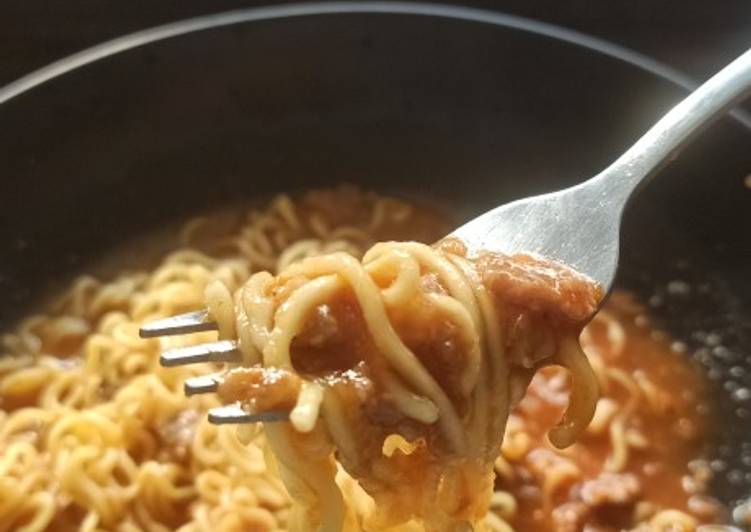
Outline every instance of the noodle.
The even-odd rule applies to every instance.
[[[262,399],[273,411],[282,402],[291,404],[290,427],[266,424],[267,436],[284,472],[283,477],[305,517],[305,527],[335,532],[342,529],[346,512],[335,484],[334,451],[342,465],[374,499],[377,513],[364,517],[364,528],[373,529],[419,520],[430,530],[451,530],[457,526],[477,523],[486,515],[492,488],[492,466],[498,455],[509,406],[508,382],[511,363],[530,369],[551,360],[571,370],[574,384],[569,406],[560,424],[551,431],[551,441],[560,447],[570,445],[591,420],[598,391],[595,378],[576,340],[582,321],[596,308],[594,289],[583,280],[555,266],[524,259],[507,266],[505,258],[485,256],[469,260],[453,241],[436,248],[412,242],[378,244],[365,253],[362,263],[342,252],[303,259],[285,268],[275,277],[263,272],[254,275],[238,293],[234,317],[226,311],[234,302],[229,290],[218,282],[209,285],[205,294],[212,317],[219,322],[219,337],[226,339],[243,324],[262,359],[262,366],[231,371],[218,391],[225,401],[243,400],[251,411],[263,412]],[[517,322],[533,319],[535,323],[515,341],[528,344],[514,361],[505,354],[519,346],[501,339],[512,335]],[[507,294],[494,286],[498,277],[518,276],[509,291],[522,292],[506,302]],[[546,297],[577,301],[586,308],[557,309]],[[399,436],[404,445],[390,452],[375,444]],[[259,389],[245,387],[264,373],[263,381],[276,384]],[[541,333],[552,335],[555,348],[535,337]],[[544,314],[529,309],[547,307]],[[541,356],[535,345],[546,346]],[[389,416],[388,421],[376,422],[378,417]],[[326,420],[317,426],[319,413]],[[498,315],[509,316],[504,325]],[[516,302],[526,298],[525,308]]]
[[[220,370],[211,364],[164,369],[157,362],[161,350],[215,340],[215,332],[145,341],[137,337],[141,323],[207,306],[222,324],[221,336],[238,338],[246,366],[279,356],[288,338],[273,337],[277,350],[258,349],[270,342],[277,307],[263,297],[253,298],[271,278],[257,272],[301,268],[303,259],[342,251],[360,259],[377,241],[402,240],[433,242],[451,229],[443,220],[413,205],[348,188],[312,192],[296,200],[281,195],[265,208],[193,219],[181,231],[181,245],[151,271],[124,272],[109,281],[82,274],[65,294],[0,338],[0,531],[254,531],[309,530],[307,523],[326,518],[348,532],[390,525],[373,517],[375,500],[330,455],[336,447],[338,462],[350,465],[366,452],[351,423],[362,419],[347,409],[351,401],[326,391],[325,386],[304,382],[292,405],[293,424],[233,427],[210,425],[205,411],[220,404],[217,395],[185,397],[181,386],[187,378]],[[579,489],[606,475],[632,474],[651,461],[666,461],[657,490],[634,495],[638,511],[628,526],[692,527],[716,518],[690,515],[680,477],[692,475],[692,491],[703,492],[708,469],[697,464],[697,440],[671,439],[669,455],[659,449],[662,426],[695,403],[681,404],[644,361],[649,348],[626,324],[633,316],[620,310],[618,296],[581,337],[603,395],[593,423],[577,443],[562,452],[551,447],[543,435],[560,419],[571,391],[566,371],[546,367],[530,382],[529,391],[504,425],[503,400],[510,406],[522,396],[532,370],[509,367],[504,330],[491,326],[505,321],[473,265],[460,255],[448,253],[436,263],[428,247],[381,247],[371,252],[364,274],[374,280],[385,309],[400,307],[418,292],[428,307],[457,325],[454,337],[470,359],[448,384],[411,374],[411,367],[395,366],[410,374],[407,380],[389,366],[378,375],[392,393],[395,409],[413,424],[439,425],[449,449],[476,449],[505,431],[502,447],[482,449],[490,464],[463,476],[459,467],[449,467],[436,503],[441,513],[471,520],[485,512],[485,506],[465,507],[467,487],[483,495],[490,510],[478,530],[568,530],[552,517],[572,514],[597,525],[596,500],[580,501]],[[417,513],[410,486],[429,480],[432,468],[424,467],[413,480],[379,473],[397,488],[386,503],[401,517]],[[425,456],[426,443],[394,432],[377,443],[377,455],[402,460]],[[290,500],[313,491],[339,508],[320,516],[293,508]],[[533,460],[551,459],[537,450],[544,449],[570,463],[554,474],[533,466]],[[293,464],[295,455],[271,457],[271,447],[307,457],[303,465]],[[420,532],[425,528],[413,520],[398,526],[398,532]],[[701,388],[690,376],[673,372],[684,387]],[[491,386],[511,378],[508,398]],[[319,470],[320,481],[312,486],[300,474]],[[422,285],[413,283],[427,267],[433,274]],[[645,370],[640,375],[624,364],[630,360]],[[545,485],[548,509],[536,495]],[[298,339],[290,340],[292,366]],[[457,413],[444,418],[442,404]],[[515,351],[513,360],[524,360],[525,353]],[[499,403],[482,411],[490,399]],[[471,338],[484,340],[474,348]],[[488,478],[472,486],[473,478]]]

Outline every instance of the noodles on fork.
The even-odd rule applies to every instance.
[[[550,437],[560,447],[568,446],[584,431],[594,412],[598,391],[595,377],[578,343],[578,333],[597,305],[598,292],[594,284],[562,266],[529,257],[508,258],[487,253],[471,258],[456,240],[433,247],[413,242],[378,243],[365,253],[362,262],[342,252],[303,259],[288,266],[275,277],[265,272],[256,273],[234,296],[218,280],[206,288],[208,314],[218,323],[220,340],[238,336],[243,359],[255,365],[230,370],[219,386],[219,394],[226,402],[241,401],[252,413],[289,409],[290,426],[266,422],[266,435],[279,462],[285,484],[299,502],[300,522],[325,531],[341,530],[345,517],[344,501],[335,482],[336,458],[374,500],[377,511],[365,519],[363,527],[376,530],[418,519],[431,531],[479,523],[487,513],[498,454],[510,408],[510,382],[522,390],[539,366],[554,362],[571,370],[574,385],[568,410]],[[403,443],[388,453],[382,446],[397,436]]]

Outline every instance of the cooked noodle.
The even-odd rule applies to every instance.
[[[254,411],[285,409],[279,402],[291,407],[290,424],[266,423],[266,432],[288,488],[297,502],[299,530],[314,528],[333,532],[341,530],[347,513],[336,482],[334,456],[374,499],[375,512],[363,518],[363,529],[376,530],[418,519],[430,530],[449,530],[478,523],[487,513],[493,484],[493,471],[510,406],[509,382],[514,379],[522,389],[536,367],[553,362],[570,369],[574,382],[568,408],[560,424],[551,431],[551,441],[561,448],[570,445],[591,419],[598,392],[595,377],[577,341],[582,321],[596,308],[596,291],[590,282],[552,264],[486,255],[470,261],[455,241],[438,248],[414,242],[375,244],[361,260],[341,252],[306,258],[287,266],[275,277],[266,272],[257,273],[234,295],[218,280],[206,289],[207,308],[219,325],[219,338],[230,339],[241,331],[240,346],[246,360],[260,362],[258,366],[231,371],[219,392],[227,401],[241,399]],[[398,436],[403,445],[386,453],[379,443]],[[513,338],[515,328],[529,320],[533,324]],[[257,378],[269,383],[259,389],[252,387]],[[571,308],[558,309],[558,301],[566,301]]]
[[[347,441],[346,404],[309,382],[301,388],[291,424],[235,428],[208,424],[205,411],[220,403],[216,394],[186,398],[181,387],[186,378],[222,369],[211,364],[165,369],[158,365],[158,353],[167,348],[212,341],[216,332],[151,340],[138,339],[137,329],[143,322],[203,307],[206,286],[214,286],[210,301],[224,301],[257,272],[315,267],[323,280],[332,275],[323,262],[301,263],[301,259],[341,251],[360,257],[378,240],[436,241],[449,227],[432,215],[407,203],[346,189],[311,193],[298,201],[281,196],[263,210],[252,210],[245,216],[201,217],[187,224],[182,234],[182,248],[171,253],[152,271],[126,272],[107,282],[86,274],[76,279],[69,290],[40,314],[29,317],[2,338],[0,362],[0,531],[82,530],[161,531],[288,530],[297,519],[343,519],[345,531],[357,530],[373,509],[373,500],[352,477],[330,460],[332,444],[315,429],[317,419],[324,419],[341,454],[358,455],[358,442]],[[532,381],[530,392],[509,418],[500,455],[492,462],[495,480],[485,524],[487,530],[565,530],[551,521],[553,515],[578,515],[580,498],[575,488],[604,475],[635,474],[642,464],[663,458],[640,419],[670,420],[681,406],[646,366],[640,375],[621,363],[637,334],[623,327],[625,313],[601,313],[582,339],[603,393],[592,424],[579,444],[558,452],[543,437],[560,416],[570,392],[566,373],[549,368]],[[397,362],[390,382],[400,414],[418,423],[437,423],[454,449],[473,448],[503,428],[498,417],[483,425],[480,408],[464,431],[463,418],[470,407],[445,401],[441,387]],[[699,523],[716,521],[717,515],[690,515],[680,476],[691,475],[696,494],[707,484],[706,469],[695,461],[697,445],[674,440],[675,462],[664,475],[674,496],[663,501],[652,492],[637,494],[633,525],[691,530]],[[477,336],[497,345],[486,305],[477,294],[460,257],[431,265],[431,271],[454,272],[447,296],[434,298],[436,307],[460,324],[475,324]],[[212,311],[221,319],[223,336],[239,338],[248,365],[268,359],[284,363],[283,350],[258,350],[269,342],[263,329],[226,319],[243,299],[238,295],[231,307],[212,305]],[[503,357],[491,357],[492,347],[480,346],[479,370],[466,366],[457,379],[457,389],[468,390],[487,380],[489,398],[504,401],[490,385],[503,379]],[[317,467],[321,474],[315,490],[335,505],[318,517],[294,513],[289,499],[310,494],[310,485],[296,485],[296,479]],[[373,267],[391,276],[401,265],[406,275],[417,253],[406,249],[404,262],[395,258],[405,249],[380,247],[384,258]],[[296,434],[307,434],[304,464],[292,456],[269,460],[270,445],[279,453]],[[379,443],[379,452],[399,457],[419,453],[412,440],[394,437]],[[406,282],[378,295],[396,305],[410,288]],[[444,511],[454,515],[478,516],[484,509],[462,510],[455,499]],[[461,478],[447,484],[447,502],[462,491]],[[258,317],[272,311],[260,299],[252,315]],[[536,489],[545,492],[546,514],[534,494]],[[422,527],[411,521],[398,530],[418,532]],[[511,389],[507,403],[521,394],[522,386]],[[416,501],[402,500],[403,511]],[[287,338],[272,338],[278,347]],[[687,442],[697,441],[699,430]]]

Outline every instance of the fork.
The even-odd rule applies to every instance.
[[[623,213],[630,199],[702,129],[721,116],[727,109],[747,96],[751,87],[751,48],[707,81],[667,113],[629,149],[607,168],[593,177],[575,186],[555,192],[521,199],[496,208],[468,222],[449,235],[461,239],[470,251],[486,250],[511,255],[521,252],[538,255],[563,263],[597,282],[606,294],[612,286],[618,264],[620,227]],[[167,367],[202,362],[241,362],[241,356],[236,341],[223,340],[216,342],[168,350],[161,354],[160,363]],[[140,335],[143,339],[218,329],[205,309],[148,323],[141,327]],[[247,413],[238,404],[210,409],[208,416],[210,422],[216,424],[287,420],[288,412]],[[215,392],[221,381],[219,374],[188,378],[184,387],[186,395]]]

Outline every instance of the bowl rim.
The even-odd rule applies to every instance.
[[[677,69],[646,55],[610,41],[558,25],[525,17],[492,10],[458,5],[408,1],[368,0],[360,1],[344,0],[339,1],[307,2],[236,9],[174,21],[123,35],[100,43],[52,62],[0,87],[0,105],[49,81],[102,59],[156,42],[188,34],[244,23],[298,17],[350,14],[411,15],[480,23],[526,32],[547,38],[575,45],[631,65],[660,77],[689,92],[699,86],[697,82]],[[751,114],[738,108],[730,113],[736,121],[751,130]]]

